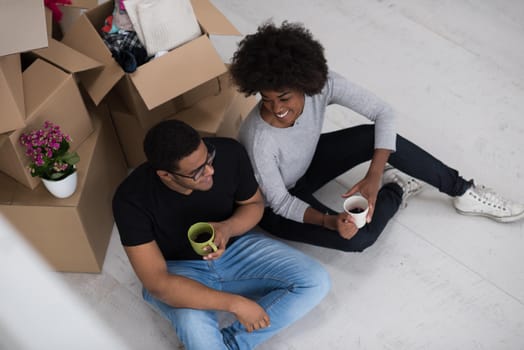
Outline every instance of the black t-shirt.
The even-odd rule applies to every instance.
[[[124,246],[135,246],[155,240],[166,260],[180,260],[203,259],[192,250],[187,237],[188,228],[194,223],[201,221],[222,221],[231,217],[237,206],[236,202],[247,200],[255,194],[258,187],[248,156],[243,147],[236,140],[225,138],[210,138],[206,139],[216,147],[216,154],[213,164],[215,172],[213,176],[214,183],[211,189],[207,191],[194,191],[189,195],[180,194],[163,184],[154,170],[147,162],[136,168],[124,181],[117,190],[113,199],[113,213],[120,235],[121,241]],[[234,241],[230,239],[229,244]]]

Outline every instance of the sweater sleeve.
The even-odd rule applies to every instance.
[[[395,113],[391,106],[369,91],[358,85],[351,82],[345,78],[334,72],[330,72],[330,79],[328,79],[328,86],[330,97],[329,104],[338,104],[347,107],[374,122],[375,126],[375,148],[388,149],[394,151],[396,150],[396,140]]]
[[[259,137],[255,139],[254,149],[258,150],[251,158],[256,178],[263,193],[267,204],[271,207],[276,214],[298,222],[303,222],[304,213],[309,206],[309,204],[290,194],[287,189],[279,169],[278,152],[278,148],[271,146],[278,144],[268,139],[269,135],[266,134],[265,137]]]

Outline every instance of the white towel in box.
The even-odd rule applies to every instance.
[[[125,8],[133,26],[133,30],[136,32],[139,39],[142,44],[145,48],[145,42],[144,37],[138,16],[138,4],[143,0],[124,0],[124,4]]]
[[[144,39],[144,44],[149,55],[153,55],[160,51],[168,51],[189,41],[196,38],[202,34],[191,4],[189,0],[143,0],[138,3],[137,11],[141,29]]]

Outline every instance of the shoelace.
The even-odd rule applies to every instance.
[[[473,187],[473,192],[478,196],[480,201],[491,204],[491,206],[496,207],[501,209],[507,207],[508,201],[503,198],[493,190],[482,185]]]
[[[402,188],[404,193],[406,194],[410,194],[416,192],[416,190],[419,186],[417,180],[413,178],[408,179],[407,182],[403,182],[401,178],[395,174],[394,178],[397,183],[402,183]]]

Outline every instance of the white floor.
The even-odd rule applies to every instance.
[[[515,199],[524,199],[524,2],[517,0],[438,1],[428,0],[326,0],[297,1],[211,0],[243,34],[252,33],[263,20],[273,18],[276,23],[286,20],[303,22],[324,45],[330,67],[373,91],[393,105],[399,113],[398,130],[462,173]],[[450,199],[429,188],[397,214],[374,246],[362,253],[348,253],[300,244],[290,243],[319,260],[330,273],[333,283],[332,290],[323,302],[304,318],[263,345],[259,349],[524,349],[524,221],[511,224],[498,224],[486,219],[460,216],[452,208]],[[102,274],[58,274],[107,322],[107,326],[124,338],[130,349],[177,349],[181,346],[171,326],[141,300],[140,288],[114,231]],[[320,190],[318,197],[335,207],[341,207],[340,194],[355,182],[364,170],[360,167]],[[340,108],[332,108],[324,129],[329,130],[365,122],[361,117]],[[219,51],[228,61],[239,38],[212,37]]]

